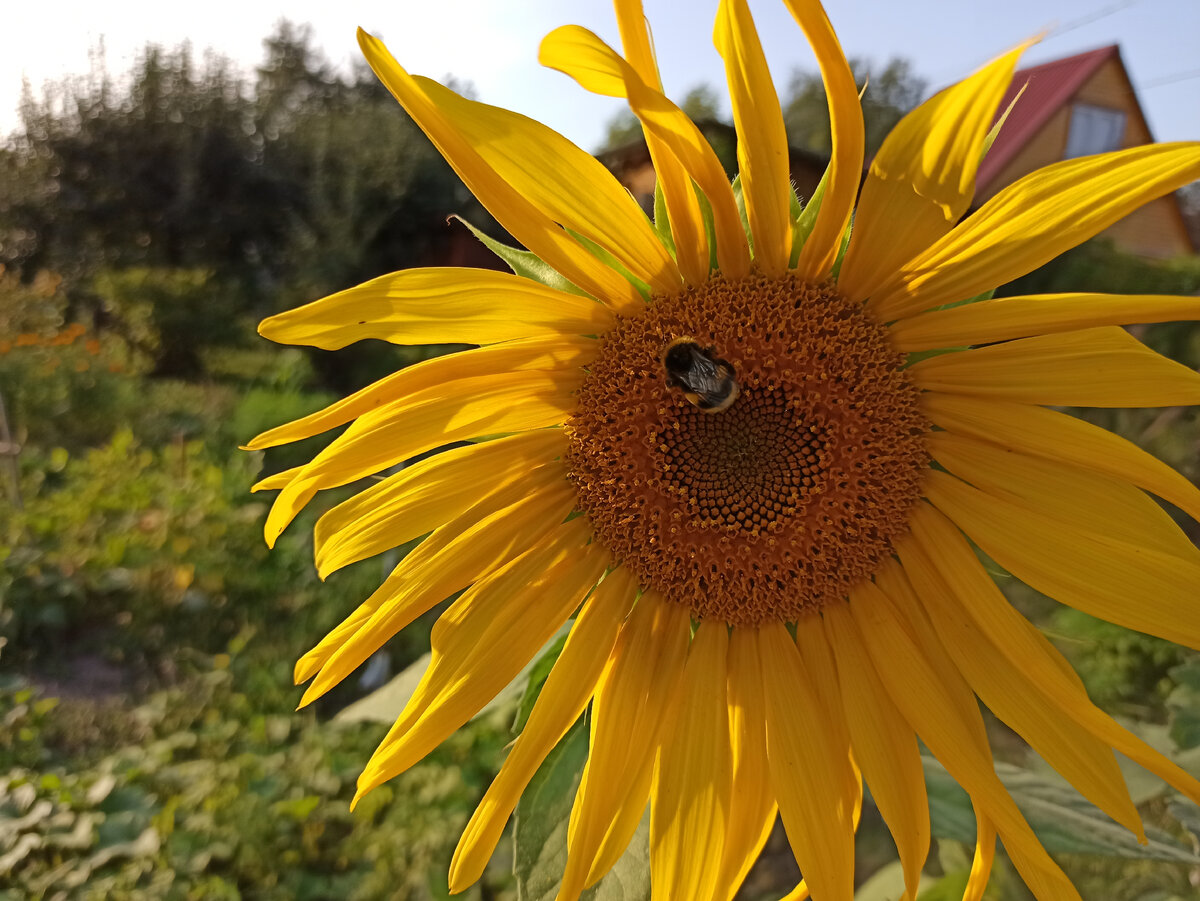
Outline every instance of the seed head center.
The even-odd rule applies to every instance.
[[[827,286],[814,286],[791,276],[775,280],[756,275],[733,282],[720,277],[671,297],[656,297],[641,315],[621,318],[605,338],[579,393],[578,410],[567,424],[569,469],[584,510],[615,557],[669,599],[688,606],[695,618],[718,618],[735,625],[754,625],[773,620],[791,621],[845,595],[851,585],[871,574],[904,533],[928,460],[924,439],[928,425],[918,410],[916,390],[902,369],[903,358],[888,342],[885,329]],[[683,337],[734,370],[738,391],[732,403],[716,413],[664,370],[663,351]]]

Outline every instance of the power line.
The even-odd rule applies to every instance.
[[[1179,82],[1195,78],[1200,78],[1200,69],[1191,70],[1176,73],[1147,81],[1142,83],[1137,87],[1141,90]]]
[[[1058,37],[1076,29],[1087,25],[1135,5],[1141,0],[1121,0],[1081,17],[1061,25],[1049,31],[1046,36],[1047,40]]]

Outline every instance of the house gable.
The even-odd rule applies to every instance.
[[[1037,169],[1066,158],[1070,149],[1081,149],[1082,153],[1138,146],[1154,141],[1116,44],[1018,71],[999,107],[1001,113],[1017,101],[977,174],[976,207],[1007,185]],[[1151,258],[1167,258],[1194,252],[1177,198],[1172,194],[1145,205],[1101,233],[1122,250]],[[1073,117],[1087,118],[1076,127],[1094,125],[1090,140],[1104,136],[1105,117],[1119,117],[1119,139],[1110,147],[1089,147],[1089,135],[1072,137]]]

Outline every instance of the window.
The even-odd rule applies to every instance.
[[[1071,158],[1115,150],[1119,147],[1124,133],[1126,117],[1124,113],[1116,110],[1082,104],[1078,104],[1073,107],[1068,138],[1064,158]]]

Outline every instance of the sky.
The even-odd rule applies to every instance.
[[[470,82],[478,99],[538,118],[589,150],[601,142],[607,121],[622,108],[619,100],[590,96],[563,75],[540,67],[536,58],[540,38],[560,24],[581,24],[619,47],[611,3],[600,0],[402,0],[385,3],[356,0],[207,0],[203,3],[150,3],[143,0],[55,0],[9,4],[0,34],[0,134],[15,129],[23,79],[38,93],[44,82],[86,72],[101,44],[106,69],[117,76],[129,69],[146,43],[174,46],[189,40],[197,52],[211,48],[250,72],[262,59],[262,41],[282,18],[311,25],[315,41],[334,64],[348,68],[358,54],[354,31],[358,25],[383,38],[399,61],[413,73]],[[1029,65],[1118,42],[1156,140],[1200,140],[1200,0],[826,0],[826,8],[847,54],[881,61],[897,54],[909,58],[934,89],[954,81],[1010,47],[1042,31],[1047,36],[1024,56]],[[724,96],[721,60],[712,45],[712,24],[716,3],[693,0],[645,0],[667,93],[679,100],[693,86],[707,81]],[[815,69],[815,60],[781,0],[749,0],[775,80],[782,92],[794,68]]]

